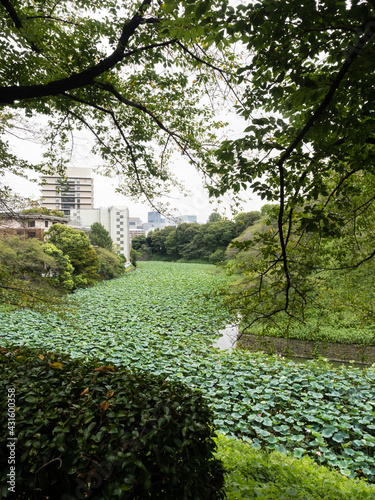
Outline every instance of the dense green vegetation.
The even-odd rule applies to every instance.
[[[73,267],[68,256],[51,243],[44,243],[34,238],[25,240],[17,236],[0,238],[0,304],[4,307],[25,307],[43,309],[47,304],[51,307],[62,305],[62,294],[74,288]]]
[[[251,308],[253,289],[253,267],[262,259],[259,250],[259,235],[277,230],[276,218],[269,213],[263,216],[230,243],[226,251],[227,263],[226,267],[228,274],[233,276],[232,285],[227,294],[228,307],[242,314],[241,331],[255,335],[262,335],[347,344],[359,344],[370,345],[375,343],[374,314],[374,296],[373,282],[375,274],[375,267],[372,261],[364,263],[356,269],[315,271],[310,273],[309,282],[315,293],[311,293],[310,302],[305,305],[303,317],[297,318],[292,315],[272,315],[252,324],[253,317]],[[330,260],[332,268],[338,265],[331,244],[322,244],[323,259]]]
[[[247,270],[248,288],[238,290],[237,303],[252,324],[273,317],[278,322],[293,317],[303,322],[326,272],[336,269],[354,271],[375,256],[373,248],[375,191],[374,148],[374,10],[374,1],[326,1],[301,3],[294,0],[242,2],[211,0],[128,1],[125,6],[118,0],[97,4],[83,0],[73,19],[74,1],[57,4],[51,0],[33,2],[2,2],[0,91],[1,96],[0,149],[0,174],[9,171],[22,174],[30,166],[38,173],[55,171],[62,175],[75,147],[75,132],[87,127],[95,141],[94,152],[102,155],[105,173],[118,175],[120,192],[149,200],[153,205],[179,183],[167,166],[173,151],[180,151],[202,173],[211,196],[233,195],[236,201],[243,190],[250,189],[267,202],[277,203],[276,230],[261,232],[254,241],[244,243],[255,246],[259,256],[250,262]],[[200,239],[198,228],[191,225],[186,231],[181,229],[167,236],[165,250],[170,257],[221,262],[231,227],[214,236]],[[24,138],[45,141],[44,161],[34,165],[18,156],[8,138],[22,132]],[[214,115],[225,104],[245,121],[244,130],[232,138],[221,129],[226,125]],[[46,130],[35,130],[34,121],[46,125]],[[210,224],[225,224],[215,214]],[[239,42],[244,50],[240,57],[236,48]],[[1,200],[7,189],[0,188]],[[94,276],[82,277],[88,283]]]
[[[0,350],[0,385],[2,394],[7,395],[10,388],[16,407],[16,449],[15,486],[16,496],[8,489],[9,453],[0,453],[1,498],[16,498],[20,500],[59,498],[63,500],[88,497],[100,500],[124,499],[215,500],[222,498],[223,474],[221,463],[214,457],[215,444],[213,440],[212,414],[201,394],[176,381],[165,381],[163,377],[109,365],[68,360],[66,356],[46,353],[46,349],[8,348]],[[8,397],[3,397],[0,406],[1,421],[7,423]],[[3,434],[0,439],[1,448],[5,451],[7,442]]]
[[[147,237],[140,235],[132,240],[132,246],[135,250],[140,251],[145,259],[166,260],[203,261],[214,263],[224,262],[225,258],[225,251],[232,240],[241,233],[248,227],[253,225],[260,217],[260,212],[254,211],[238,214],[233,221],[227,220],[223,220],[218,213],[212,213],[207,224],[187,223],[180,224],[176,227],[168,226],[162,229],[156,229],[149,232]]]
[[[201,391],[214,412],[214,423],[219,432],[251,441],[254,447],[283,452],[295,457],[310,456],[318,463],[333,467],[349,477],[364,477],[373,482],[375,475],[375,410],[375,373],[372,368],[363,371],[351,369],[334,370],[324,363],[310,362],[303,366],[285,362],[282,358],[239,352],[222,352],[211,347],[219,329],[231,321],[228,311],[220,305],[220,296],[215,297],[215,290],[224,286],[226,278],[216,272],[214,267],[206,265],[147,262],[141,263],[137,271],[117,280],[104,282],[91,289],[75,292],[81,306],[70,320],[58,318],[52,315],[43,318],[32,312],[17,312],[0,315],[1,343],[26,344],[51,351],[58,350],[69,353],[70,357],[85,360],[94,358],[104,363],[144,370],[155,375],[161,375],[167,380],[177,380]]]
[[[217,440],[218,446],[217,456],[222,460],[227,472],[225,489],[228,500],[243,500],[247,499],[278,500],[373,500],[375,493],[375,487],[370,488],[362,482],[346,478],[335,471],[330,470],[322,466],[317,467],[315,462],[308,457],[297,459],[275,451],[270,453],[255,449],[244,442],[219,435]]]
[[[56,217],[65,217],[65,213],[61,211],[56,209],[49,209],[45,207],[41,206],[35,206],[31,208],[26,208],[22,209],[21,213],[24,214],[35,214],[48,215],[52,215]]]
[[[37,172],[51,172],[51,164],[61,175],[73,152],[76,129],[89,128],[96,142],[93,152],[100,153],[107,170],[122,179],[118,191],[155,202],[178,183],[166,166],[173,150],[182,152],[203,174],[211,196],[226,195],[250,188],[265,200],[279,203],[272,224],[241,246],[251,257],[238,262],[243,279],[228,302],[245,316],[245,324],[271,328],[278,325],[284,334],[327,336],[337,317],[356,339],[359,326],[368,342],[374,317],[372,282],[359,272],[373,274],[370,263],[374,256],[375,151],[374,124],[375,13],[373,0],[299,2],[295,0],[236,2],[213,0],[142,0],[98,2],[81,1],[77,10],[74,2],[37,1],[33,2],[1,1],[0,142],[0,175],[7,171],[23,174],[29,166]],[[175,377],[202,389],[215,409],[217,426],[224,432],[250,437],[254,445],[281,448],[298,455],[305,453],[348,474],[374,478],[373,435],[373,371],[338,373],[312,365],[300,370],[293,365],[244,355],[210,355],[209,338],[201,335],[214,316],[210,311],[200,311],[196,323],[190,321],[190,311],[161,293],[153,314],[145,315],[142,301],[132,302],[138,287],[147,308],[152,290],[132,276],[131,296],[127,297],[121,282],[76,294],[85,306],[69,323],[50,316],[48,322],[32,312],[4,315],[4,338],[68,349],[74,357],[97,355]],[[200,258],[221,262],[231,227],[219,234],[214,230],[215,248],[211,237],[199,239],[199,228],[192,226],[171,232],[159,248],[169,258]],[[213,118],[217,96],[231,96],[235,111],[246,121],[246,129],[234,139],[219,140],[223,123]],[[73,288],[97,282],[98,256],[82,244],[81,252],[66,252],[75,270]],[[17,155],[9,137],[18,135],[46,143],[44,162],[33,165]],[[7,267],[0,268],[3,298],[20,287]],[[181,303],[191,295],[167,272],[170,281],[163,288],[176,291]],[[37,279],[29,291],[30,305],[40,288]],[[153,285],[163,283],[160,270],[151,277]],[[243,50],[240,58],[232,46],[239,41]],[[8,191],[0,185],[0,203]],[[49,120],[45,131],[38,127]]]
[[[90,244],[90,240],[85,233],[62,224],[53,224],[48,231],[45,242],[32,238],[25,239],[15,235],[1,237],[0,242],[0,305],[4,307],[12,306],[17,307],[27,307],[41,310],[47,307],[63,308],[62,296],[77,288],[91,286],[100,279],[112,279],[125,274],[125,257],[116,253],[113,249],[112,242],[107,231],[100,224],[101,228],[94,227],[93,238],[97,245],[94,249]],[[41,207],[40,213],[47,215],[51,212]],[[36,209],[30,209],[34,214]]]
[[[99,259],[94,249],[90,244],[90,240],[84,232],[62,224],[53,224],[47,232],[45,236],[47,240],[53,244],[66,255],[68,255],[74,270],[74,287],[77,288],[93,285],[98,278],[98,272],[100,267],[99,263]]]
[[[91,245],[106,249],[106,250],[111,251],[113,247],[113,242],[111,237],[109,233],[102,224],[96,222],[91,225],[88,235]]]

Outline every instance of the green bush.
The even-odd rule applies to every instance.
[[[130,260],[131,264],[135,267],[137,267],[137,260],[141,258],[142,258],[142,254],[143,253],[139,252],[133,248],[131,248],[130,251]]]
[[[226,259],[225,253],[224,250],[220,249],[217,249],[216,251],[209,256],[209,259],[210,263],[215,264],[221,263],[225,261]]]
[[[227,471],[225,483],[225,490],[228,500],[256,499],[269,500],[360,500],[373,500],[375,496],[375,485],[370,486],[363,480],[348,479],[337,472],[316,464],[313,460],[308,457],[298,459],[278,452],[269,453],[256,449],[245,442],[237,439],[229,439],[219,434],[217,441],[218,449],[217,457],[222,460]]]
[[[104,279],[113,279],[119,277],[125,273],[125,269],[123,261],[119,255],[105,248],[97,247],[95,250],[99,258],[100,266],[100,272]]]
[[[0,353],[0,384],[4,395],[15,392],[16,418],[16,496],[3,486],[1,492],[3,498],[16,498],[21,500],[55,498],[66,500],[89,498],[103,500],[116,498],[127,499],[223,499],[223,465],[213,456],[216,446],[211,423],[212,415],[201,394],[177,382],[167,382],[162,377],[86,362],[72,361],[63,356],[25,348],[4,347]],[[0,465],[1,484],[7,485],[9,469],[9,441],[4,432],[1,436]],[[0,408],[0,420],[7,422],[8,398],[4,396]]]

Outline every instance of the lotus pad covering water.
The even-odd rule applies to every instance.
[[[299,365],[278,358],[233,351],[221,351],[211,347],[218,337],[218,331],[231,321],[229,314],[221,304],[215,292],[225,284],[225,276],[220,275],[214,267],[210,265],[150,262],[141,264],[138,270],[126,276],[77,293],[78,307],[63,319],[50,314],[44,315],[26,311],[0,315],[1,342],[46,347],[52,351],[58,349],[69,353],[71,357],[89,358],[94,357],[104,362],[133,367],[176,379],[202,391],[212,406],[216,415],[215,423],[219,432],[251,440],[253,446],[287,452],[297,457],[307,454],[320,463],[333,466],[347,476],[368,478],[372,483],[375,479],[375,370],[342,369],[338,371],[316,362]]]

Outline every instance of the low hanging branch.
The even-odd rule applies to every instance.
[[[369,41],[375,36],[375,19],[368,21],[364,35],[359,40],[346,59],[324,99],[294,140],[281,156],[276,165],[279,172],[280,186],[279,197],[280,201],[279,206],[280,206],[278,220],[279,239],[281,247],[281,258],[287,283],[285,292],[286,294],[285,311],[287,311],[289,304],[289,294],[291,286],[291,280],[288,262],[287,249],[286,249],[291,231],[289,229],[287,238],[284,238],[284,229],[283,225],[285,204],[285,175],[286,171],[284,165],[298,145],[301,143],[307,134],[331,102],[336,91],[355,60]],[[290,218],[288,223],[291,224]],[[302,180],[303,172],[300,181]]]

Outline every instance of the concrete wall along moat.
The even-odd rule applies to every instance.
[[[264,336],[259,336],[247,334],[243,334],[237,342],[237,347],[248,350],[253,352],[262,351],[268,354],[279,354],[304,358],[313,358],[319,355],[331,361],[344,361],[346,362],[353,361],[357,363],[371,364],[375,363],[375,346],[352,344],[331,343],[320,341],[307,341],[295,339],[280,338]]]

